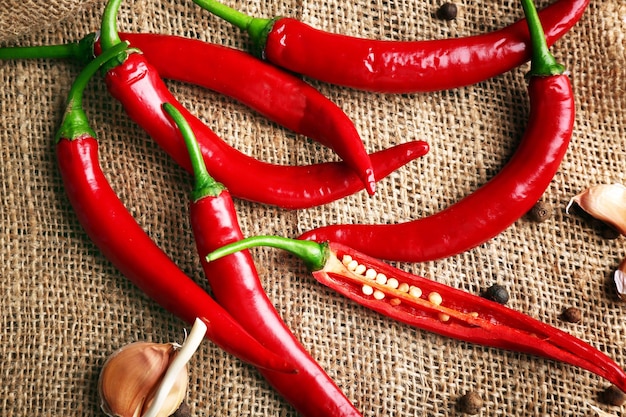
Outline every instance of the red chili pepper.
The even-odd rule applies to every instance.
[[[68,107],[58,135],[56,148],[57,160],[66,192],[80,222],[89,236],[105,255],[126,277],[160,305],[188,323],[193,323],[197,317],[207,325],[207,338],[226,351],[256,366],[282,371],[293,371],[294,367],[283,358],[269,350],[254,338],[199,286],[179,269],[171,260],[149,237],[126,209],[107,181],[98,161],[98,144],[82,108],[82,94],[86,84],[102,63],[116,56],[126,48],[126,44],[119,44],[88,65],[75,82],[69,95]]]
[[[438,213],[408,222],[380,225],[335,225],[323,227],[306,232],[299,238],[319,241],[331,241],[348,244],[360,251],[376,258],[401,261],[418,262],[447,257],[466,251],[483,243],[499,234],[531,209],[544,193],[558,169],[571,139],[575,116],[575,103],[569,78],[562,74],[563,68],[557,64],[549,51],[542,33],[532,34],[533,52],[529,85],[530,113],[527,128],[515,153],[498,174],[473,193]],[[541,28],[538,18],[533,30]]]
[[[360,416],[359,413],[335,384],[297,340],[282,320],[263,289],[254,263],[248,251],[238,253],[210,264],[204,260],[204,254],[229,243],[235,242],[243,238],[232,198],[224,186],[213,179],[208,173],[193,132],[183,117],[173,106],[166,104],[164,108],[181,131],[189,149],[195,180],[190,207],[190,218],[198,251],[202,256],[202,265],[217,301],[231,314],[259,341],[267,348],[295,365],[296,372],[289,374],[260,369],[263,375],[273,387],[287,399],[302,416]]]
[[[374,194],[376,180],[371,162],[358,132],[351,119],[334,103],[309,84],[287,72],[238,50],[197,40],[174,36],[150,34],[120,34],[121,39],[130,42],[131,46],[139,49],[162,77],[199,85],[238,100],[272,121],[294,132],[308,137],[334,150],[359,176],[370,194]]]
[[[232,243],[214,251],[207,256],[207,261],[213,262],[220,258],[254,246],[269,246],[284,249],[304,260],[316,280],[364,306],[401,322],[445,336],[473,343],[540,356],[580,367],[606,379],[626,392],[626,373],[609,357],[585,342],[554,327],[495,302],[401,270],[339,243],[320,243],[270,236],[256,236]]]
[[[301,108],[305,93],[310,95],[307,106],[314,107],[313,102],[321,103],[323,96],[313,97],[304,89],[293,88],[291,92],[301,94],[286,101],[289,95],[280,90],[273,89],[273,94],[280,95],[285,101],[270,97],[267,86],[271,84],[278,88],[278,81],[271,82],[277,70],[268,70],[268,75],[249,73],[250,68],[258,68],[259,61],[241,52],[206,44],[201,49],[198,42],[168,36],[121,34],[126,39],[131,39],[143,48],[143,57],[133,57],[110,85],[111,91],[135,121],[140,125],[184,168],[191,171],[183,141],[163,116],[160,104],[175,100],[161,79],[161,71],[173,79],[195,83],[218,92],[226,93],[284,126],[330,144],[331,140],[315,133],[311,113],[319,116],[317,121],[325,119],[317,111],[300,113],[296,108]],[[261,162],[230,147],[193,115],[186,111],[188,120],[193,119],[194,129],[201,129],[198,135],[207,164],[216,177],[228,186],[233,195],[240,198],[290,209],[307,208],[325,204],[355,193],[363,189],[363,182],[346,163],[335,162],[300,166],[283,166]],[[77,42],[61,45],[0,48],[0,59],[49,58],[72,58],[86,62],[94,49],[99,53],[100,48],[92,34]],[[379,181],[400,167],[428,152],[428,144],[422,141],[414,141],[392,147],[369,155],[374,172],[374,180]],[[216,53],[212,61],[231,64],[224,73],[215,70],[214,66],[199,66],[192,70],[186,66],[196,63],[200,51]],[[245,87],[237,92],[237,79],[236,74],[250,74]],[[337,123],[322,124],[318,131],[328,133],[328,126],[337,127]],[[350,130],[345,119],[336,121],[346,130]],[[160,43],[173,55],[164,54]],[[238,59],[242,60],[240,69],[235,69]],[[259,96],[248,94],[248,90],[259,92]],[[298,85],[285,82],[283,88]],[[332,115],[341,119],[341,115],[333,110]],[[183,50],[180,46],[193,47],[193,50]]]
[[[325,82],[364,90],[393,93],[405,93],[444,90],[475,84],[511,70],[529,60],[531,56],[528,28],[524,19],[494,32],[469,37],[419,41],[395,41],[364,39],[321,31],[292,18],[267,19],[250,17],[213,0],[193,0],[196,4],[248,32],[260,55],[269,62],[297,73]],[[546,32],[548,44],[552,44],[566,33],[581,17],[590,0],[559,0],[539,13]]]
[[[107,69],[105,80],[111,95],[121,102],[130,118],[139,124],[173,159],[187,170],[191,171],[188,154],[183,140],[178,131],[167,119],[160,108],[163,103],[171,103],[183,114],[195,133],[201,147],[205,162],[216,179],[226,185],[233,195],[249,200],[290,208],[304,208],[327,203],[362,189],[362,184],[357,176],[344,164],[335,162],[305,166],[287,166],[267,164],[246,155],[229,146],[205,125],[182,106],[169,91],[156,70],[143,55],[135,53],[128,56],[118,65]],[[388,168],[396,169],[398,162],[408,162],[407,158],[412,159],[427,152],[429,146],[420,140],[391,148],[371,155],[375,176],[378,181]],[[115,27],[116,10],[104,16],[101,37],[102,51],[121,41]]]

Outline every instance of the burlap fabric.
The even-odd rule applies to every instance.
[[[182,341],[185,324],[156,305],[125,279],[87,238],[66,199],[54,158],[53,136],[61,118],[66,94],[79,69],[74,63],[41,60],[0,63],[0,193],[2,197],[0,247],[0,416],[97,416],[101,413],[95,386],[102,362],[116,348],[137,340]],[[578,111],[572,144],[544,199],[554,207],[554,216],[541,224],[522,218],[498,237],[473,250],[445,260],[397,266],[476,294],[495,282],[506,285],[511,295],[510,306],[579,336],[625,365],[626,306],[617,299],[611,285],[611,274],[625,254],[623,239],[605,239],[598,228],[564,211],[570,197],[594,183],[625,182],[626,140],[626,4],[621,0],[593,0],[583,20],[551,50],[571,71]],[[609,384],[585,371],[546,360],[455,341],[402,325],[365,309],[317,284],[299,261],[275,250],[258,249],[253,252],[266,290],[291,329],[365,416],[458,415],[457,398],[475,389],[484,399],[483,416],[588,416],[592,403],[619,416],[621,408],[601,405],[596,397]],[[431,143],[431,154],[404,167],[380,183],[377,196],[370,198],[363,192],[317,209],[290,211],[237,200],[237,207],[244,233],[295,236],[315,226],[338,222],[401,222],[434,213],[471,192],[495,174],[513,152],[527,121],[526,66],[479,85],[441,93],[392,96],[366,93],[314,83],[352,116],[370,152],[418,138]],[[192,181],[125,114],[108,94],[100,77],[87,87],[86,110],[101,140],[101,162],[112,185],[140,223],[182,269],[205,285],[187,218],[187,197]],[[371,38],[422,39],[464,36],[497,29],[522,17],[519,3],[512,0],[481,2],[458,0],[459,16],[451,23],[433,18],[439,1],[368,2],[294,1],[229,2],[232,6],[259,16],[290,15],[323,29]],[[197,416],[292,416],[296,413],[252,368],[206,342],[192,361],[188,405]],[[252,156],[275,163],[302,164],[336,159],[334,154],[271,123],[228,98],[180,83],[168,82],[175,94],[228,142]],[[58,43],[78,39],[97,28],[104,2],[61,0],[46,2],[0,1],[0,42],[3,46]],[[189,36],[245,49],[248,37],[187,1],[126,1],[120,13],[120,27],[127,31],[146,31]],[[569,325],[558,318],[562,310],[572,305],[582,310],[582,323]]]

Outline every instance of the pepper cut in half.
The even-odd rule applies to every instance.
[[[345,245],[332,242],[320,243],[273,236],[253,236],[225,246],[207,255],[207,261],[213,261],[229,254],[256,246],[268,246],[286,250],[302,259],[310,270],[317,281],[358,303],[391,318],[418,328],[463,341],[539,356],[580,367],[606,379],[622,390],[626,390],[626,373],[610,358],[589,344],[557,328],[495,302],[401,270],[379,260],[361,253]]]

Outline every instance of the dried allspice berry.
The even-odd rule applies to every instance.
[[[483,406],[483,401],[480,395],[474,391],[470,391],[465,394],[459,398],[459,402],[458,403],[460,411],[466,414],[474,415],[479,413]]]
[[[457,8],[456,4],[452,3],[443,3],[438,9],[436,13],[436,17],[440,19],[449,21],[455,19],[457,15]]]
[[[504,305],[508,302],[509,298],[508,292],[505,287],[499,284],[494,284],[487,289],[483,294],[483,297],[490,300]]]
[[[580,310],[578,308],[574,307],[569,307],[562,312],[561,317],[564,321],[566,321],[570,323],[576,323],[580,322],[582,318],[582,314]]]
[[[531,219],[536,222],[544,222],[552,216],[552,208],[550,204],[542,201],[539,201],[532,207],[529,213]]]
[[[600,394],[600,400],[606,404],[616,406],[620,406],[626,403],[626,394],[614,385],[612,385],[609,387]]]

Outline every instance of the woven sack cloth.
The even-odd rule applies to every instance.
[[[63,60],[0,61],[0,416],[101,416],[96,381],[104,361],[115,349],[137,340],[182,342],[187,324],[167,313],[125,279],[86,236],[69,203],[56,165],[53,137],[61,119],[69,86],[81,67]],[[552,216],[540,224],[525,216],[486,244],[450,258],[417,264],[394,263],[401,268],[476,294],[497,282],[510,292],[509,306],[571,333],[625,365],[626,305],[616,297],[611,274],[626,254],[623,237],[608,239],[597,225],[564,211],[571,197],[593,184],[626,183],[626,5],[623,0],[592,0],[582,20],[551,49],[570,72],[577,108],[575,131],[564,161],[542,199],[553,208]],[[585,371],[536,357],[459,342],[404,325],[366,309],[316,283],[300,261],[276,250],[256,249],[252,251],[265,290],[288,326],[364,416],[459,416],[458,399],[471,390],[483,398],[482,416],[589,416],[591,404],[618,416],[624,409],[604,404],[597,399],[609,383]],[[406,165],[379,183],[377,195],[369,198],[364,191],[318,208],[291,211],[235,199],[244,235],[275,234],[294,237],[314,227],[334,223],[392,223],[406,221],[437,212],[472,192],[496,174],[515,150],[527,122],[528,104],[525,76],[528,64],[514,70],[474,86],[442,92],[400,95],[372,94],[307,80],[336,103],[353,119],[369,152],[413,140],[427,140],[431,148],[429,154]],[[207,288],[191,232],[187,213],[191,179],[124,112],[97,75],[85,91],[85,109],[100,141],[100,162],[111,185],[144,229],[187,274]],[[255,16],[292,16],[323,30],[376,39],[433,39],[476,35],[504,27],[523,16],[518,0],[483,1],[457,0],[458,16],[450,22],[435,18],[439,0],[401,1],[332,0],[224,1],[231,6]],[[231,99],[188,84],[166,81],[177,98],[227,142],[255,158],[278,164],[307,164],[338,159],[332,152],[271,122]],[[194,416],[296,416],[296,412],[255,370],[206,341],[192,359],[187,403]],[[0,1],[0,46],[52,44],[74,41],[99,28],[103,1]],[[174,34],[244,49],[250,46],[246,35],[186,0],[131,0],[123,2],[118,21],[121,30]],[[575,325],[558,318],[568,306],[580,309],[583,319]],[[538,8],[555,0],[537,0]]]

